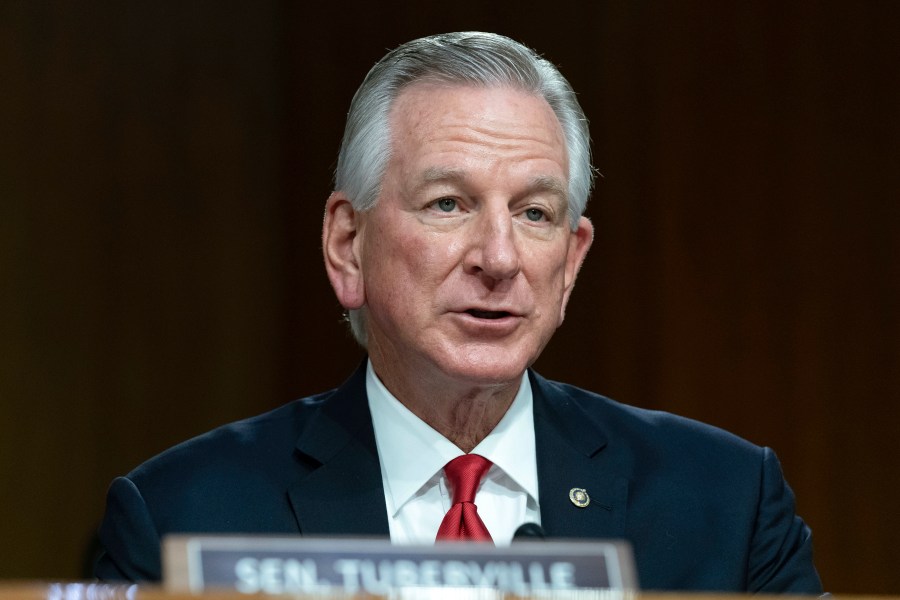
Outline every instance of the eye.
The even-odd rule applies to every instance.
[[[434,203],[439,210],[443,212],[452,212],[457,206],[457,201],[452,198],[441,198]]]
[[[547,219],[545,213],[539,209],[535,208],[530,208],[525,211],[525,215],[528,220],[534,222],[536,222]]]

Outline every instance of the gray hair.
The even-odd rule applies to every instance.
[[[391,154],[389,114],[395,100],[405,88],[415,83],[427,82],[488,87],[512,87],[544,98],[556,115],[564,134],[569,163],[568,214],[571,228],[575,230],[584,211],[593,184],[594,172],[591,161],[588,123],[571,86],[555,66],[518,42],[497,34],[477,32],[460,32],[431,36],[411,41],[391,51],[370,70],[351,102],[335,175],[335,188],[349,198],[355,210],[362,212],[373,208],[381,192],[381,185]],[[354,336],[361,345],[366,346],[365,315],[363,309],[349,311],[348,319]]]

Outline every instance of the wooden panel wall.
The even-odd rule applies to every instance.
[[[592,122],[596,164],[604,175],[588,211],[598,232],[564,326],[537,365],[544,374],[606,393],[628,403],[676,412],[717,424],[777,450],[816,538],[817,561],[828,589],[839,592],[900,593],[894,546],[899,534],[900,316],[900,94],[897,83],[899,4],[888,2],[558,2],[550,5],[464,0],[449,7],[401,3],[199,2],[0,2],[0,482],[0,577],[78,577],[82,553],[100,516],[107,481],[182,438],[339,383],[362,356],[345,334],[321,265],[318,234],[347,105],[363,74],[386,49],[421,34],[479,28],[509,34],[543,51],[572,81]]]

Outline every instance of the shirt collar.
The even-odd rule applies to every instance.
[[[388,504],[387,509],[391,517],[441,471],[447,462],[463,454],[459,448],[415,415],[388,391],[375,373],[370,360],[366,374],[366,387]],[[517,483],[537,504],[538,496],[535,450],[532,389],[526,371],[512,404],[496,427],[473,451],[489,460]]]

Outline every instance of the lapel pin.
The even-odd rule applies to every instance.
[[[587,507],[590,502],[590,498],[586,490],[582,488],[572,488],[569,492],[569,499],[576,507],[583,508]]]

